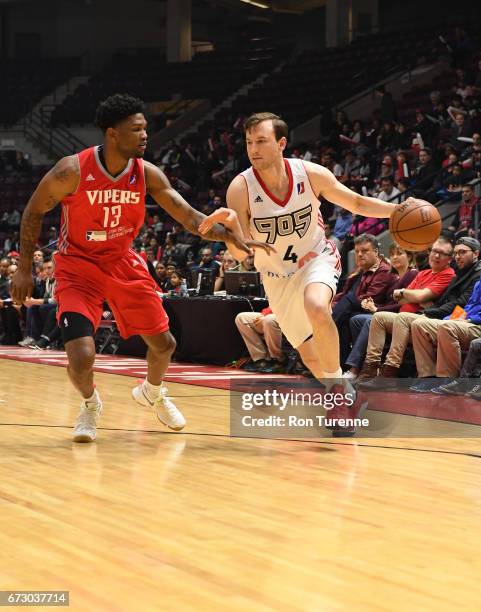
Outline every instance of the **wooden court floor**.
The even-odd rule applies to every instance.
[[[0,360],[0,513],[0,590],[69,590],[71,610],[291,610],[295,611],[356,610],[479,610],[481,606],[481,451],[479,439],[333,439],[289,441],[229,438],[228,431],[228,399],[225,391],[171,383],[168,388],[189,421],[183,433],[166,432],[151,413],[129,400],[134,378],[101,373],[95,378],[104,402],[104,414],[95,445],[72,444],[69,436],[80,403],[62,368]]]

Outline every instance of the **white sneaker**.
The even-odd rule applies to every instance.
[[[22,341],[18,342],[18,345],[24,347],[28,346],[30,343],[34,342],[34,338],[29,336],[26,336]]]
[[[353,382],[355,382],[357,378],[357,375],[356,375],[352,372],[349,370],[345,372],[342,375],[343,378],[351,380]]]
[[[102,403],[97,393],[96,396],[97,400],[88,402],[84,400],[82,401],[79,414],[73,432],[73,442],[93,442],[96,437],[96,430],[97,420],[100,416],[102,411]]]
[[[167,388],[162,385],[159,397],[152,401],[148,395],[145,389],[144,383],[142,383],[132,389],[132,396],[140,405],[154,407],[158,420],[171,429],[178,431],[185,427],[186,421],[184,417],[167,394]]]

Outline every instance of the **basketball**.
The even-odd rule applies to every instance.
[[[389,225],[389,229],[396,243],[401,247],[407,250],[414,251],[422,251],[426,249],[436,241],[440,234],[442,226],[441,218],[438,209],[427,201],[413,198],[408,198],[407,200],[396,207],[390,218]]]

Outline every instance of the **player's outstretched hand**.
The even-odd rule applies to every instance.
[[[237,214],[234,210],[223,207],[213,212],[200,223],[199,228],[200,233],[204,235],[217,223],[221,224],[235,232],[237,230],[238,218]]]
[[[24,271],[19,268],[12,278],[12,284],[10,290],[14,303],[21,304],[25,301],[27,297],[30,297],[33,289],[33,280],[32,273]]]
[[[234,243],[236,247],[245,252],[249,252],[250,249],[262,249],[268,254],[277,251],[273,246],[259,241],[243,239],[242,235],[242,231],[236,211],[224,207],[218,209],[205,218],[199,225],[199,232],[204,235],[217,223],[225,226],[232,234],[235,241]]]

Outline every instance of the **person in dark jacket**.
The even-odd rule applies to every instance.
[[[454,256],[457,266],[457,270],[456,275],[440,297],[432,306],[425,308],[423,314],[427,317],[435,319],[442,319],[446,316],[451,314],[452,310],[457,306],[464,307],[467,303],[472,293],[475,284],[481,277],[481,261],[479,261],[479,257],[481,246],[479,241],[471,237],[461,237],[456,241],[454,249]]]
[[[363,313],[361,301],[370,298],[378,306],[386,303],[389,288],[397,276],[391,271],[391,264],[383,259],[379,253],[379,246],[375,236],[368,234],[362,234],[354,240],[354,246],[357,268],[357,272],[351,275],[347,280],[343,291],[334,296],[333,303],[333,319],[338,329],[340,340],[341,363],[344,363],[350,348],[351,340],[351,332],[349,322],[353,315]]]
[[[381,99],[381,105],[379,110],[380,118],[382,122],[394,122],[397,118],[397,113],[395,104],[392,97],[391,93],[387,92],[384,85],[381,85],[376,88],[376,93]]]

